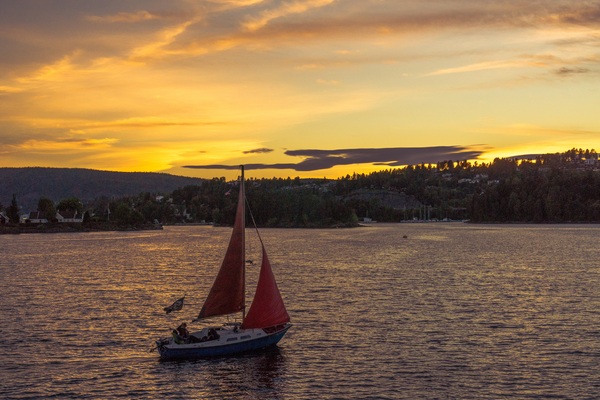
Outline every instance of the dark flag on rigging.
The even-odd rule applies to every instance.
[[[185,296],[177,300],[171,305],[167,307],[164,308],[164,310],[167,314],[174,311],[178,311],[182,309],[183,308],[184,300]]]

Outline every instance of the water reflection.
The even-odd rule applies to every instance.
[[[355,230],[267,230],[261,232],[269,247],[275,273],[294,326],[277,347],[265,353],[190,362],[159,362],[158,354],[146,352],[157,337],[168,335],[172,328],[195,317],[219,267],[230,231],[226,228],[198,227],[168,227],[162,232],[0,236],[0,313],[3,317],[0,372],[0,398],[239,398],[243,399],[440,398],[595,398],[600,390],[598,368],[600,310],[600,268],[597,261],[599,226],[470,226],[462,224],[379,225]],[[181,312],[165,315],[161,308],[187,292],[186,305]]]
[[[189,385],[193,386],[194,397],[201,398],[215,395],[221,398],[225,397],[251,399],[256,398],[282,399],[290,397],[285,395],[285,376],[287,372],[287,363],[285,353],[278,347],[272,347],[261,351],[253,352],[242,355],[190,361],[159,361],[157,371],[163,384],[158,384],[157,389],[165,395],[173,395],[183,390],[188,394]]]

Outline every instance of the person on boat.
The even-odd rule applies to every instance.
[[[196,337],[195,336],[190,334],[187,328],[187,324],[184,322],[180,324],[180,325],[174,332],[181,343],[187,344],[200,342],[201,340]],[[177,339],[176,341],[178,344]]]
[[[214,328],[210,328],[208,331],[208,340],[215,340],[219,339],[220,336],[219,335]]]
[[[173,339],[174,343],[179,344],[183,344],[185,343],[184,339],[180,336],[177,329],[173,329],[172,334]]]
[[[177,331],[180,337],[181,337],[185,340],[189,338],[189,332],[187,328],[187,324],[184,322],[182,323],[181,323],[177,329]]]

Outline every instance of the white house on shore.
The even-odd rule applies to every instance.
[[[48,219],[46,217],[45,213],[38,211],[33,211],[29,213],[29,215],[28,219],[30,223],[35,224],[43,224],[48,223]]]
[[[61,211],[57,211],[56,216],[57,219],[59,223],[82,223],[83,221],[83,213],[78,213],[77,210],[63,210]]]
[[[83,223],[83,214],[78,212],[75,210],[60,210],[56,212],[56,221],[59,223]],[[38,211],[31,211],[28,215],[24,216],[23,221],[21,222],[25,222],[33,224],[45,224],[49,222],[47,217],[44,212]]]

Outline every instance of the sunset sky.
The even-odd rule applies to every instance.
[[[236,173],[218,166],[249,164],[251,177],[335,177],[415,163],[465,159],[487,161],[497,157],[565,151],[573,147],[600,148],[600,1],[444,0],[202,0],[18,0],[0,4],[0,167],[76,167],[118,171],[165,172],[178,175],[234,178]],[[183,166],[210,166],[190,169]]]

